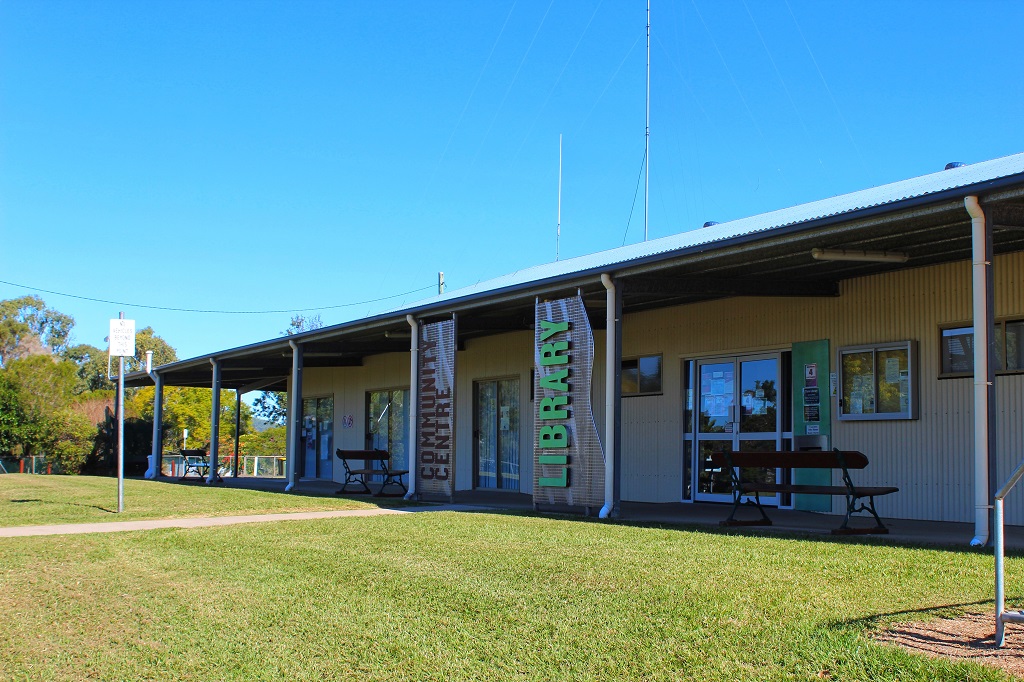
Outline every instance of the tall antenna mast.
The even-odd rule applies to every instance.
[[[649,151],[650,106],[650,0],[647,1],[647,58],[646,81],[646,112],[645,135],[645,194],[644,205],[645,223],[644,240],[647,241],[648,237],[649,190],[649,162],[650,158]]]
[[[562,133],[559,136],[559,162],[558,185],[558,204],[557,213],[556,236],[556,261],[559,261],[560,228],[561,191],[562,181]]]

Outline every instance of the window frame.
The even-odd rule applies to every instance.
[[[835,404],[835,416],[840,421],[876,421],[915,420],[919,418],[919,370],[917,342],[913,340],[859,344],[840,347],[837,351],[836,362],[838,377]],[[878,403],[879,365],[876,359],[880,351],[905,350],[907,354],[908,388],[909,393],[906,410],[893,412],[845,413],[843,404],[844,390],[844,356],[857,353],[872,353],[872,376],[873,398],[876,408]]]
[[[973,365],[974,361],[973,352],[971,353],[970,360],[972,369],[968,372],[943,372],[943,362],[946,355],[945,332],[956,329],[970,329],[972,340],[974,336],[974,326],[973,321],[946,322],[939,325],[939,345],[937,375],[937,379],[958,379],[974,377]],[[1024,324],[1024,317],[1016,316],[995,318],[994,322],[993,335],[998,331],[1002,333],[1002,361],[1004,368],[996,368],[994,372],[996,376],[1024,374],[1024,366],[1017,369],[1005,369],[1007,356],[1006,347],[1006,329],[1008,324]],[[996,358],[997,362],[1001,359],[997,351]]]
[[[645,354],[626,356],[620,357],[620,395],[624,398],[630,397],[659,396],[664,394],[664,388],[665,366],[663,353],[653,353],[651,354]],[[640,361],[648,358],[657,358],[659,367],[658,376],[658,390],[654,391],[640,391]],[[622,376],[624,372],[626,363],[631,361],[636,363],[637,377],[637,391],[633,392],[626,392],[621,385],[623,381]]]

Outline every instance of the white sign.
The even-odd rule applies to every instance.
[[[135,337],[135,321],[126,319],[111,319],[109,339],[110,347],[110,355],[116,357],[126,357],[135,356],[136,352]]]

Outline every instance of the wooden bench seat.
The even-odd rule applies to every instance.
[[[336,449],[336,455],[341,461],[345,471],[345,480],[342,487],[335,494],[368,494],[373,493],[368,485],[372,476],[382,476],[381,486],[375,496],[397,496],[406,494],[408,490],[401,478],[408,474],[409,470],[394,470],[389,467],[391,457],[390,453],[384,450],[350,450]],[[385,489],[389,486],[399,486],[403,492],[392,495],[385,494]],[[361,490],[349,491],[348,486],[352,484],[361,485]],[[362,467],[356,467],[350,466],[349,461],[359,461],[363,463]],[[380,462],[381,468],[377,469],[372,467],[371,462]]]
[[[773,452],[751,451],[721,452],[712,453],[711,464],[728,471],[734,503],[730,515],[721,525],[772,525],[760,499],[760,494],[811,494],[845,496],[847,503],[847,510],[841,526],[832,532],[838,534],[865,533],[889,533],[876,512],[874,498],[900,491],[896,486],[858,486],[853,483],[849,473],[850,469],[864,469],[868,464],[867,456],[857,451],[837,451],[777,451]],[[748,468],[789,469],[836,469],[842,471],[843,485],[809,485],[759,481],[743,478],[743,470]],[[876,523],[875,527],[853,528],[849,524],[852,515],[861,512],[871,513]],[[757,507],[762,518],[754,520],[737,520],[736,514],[742,504],[751,504]]]

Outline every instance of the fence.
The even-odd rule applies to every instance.
[[[245,455],[238,458],[238,477],[285,478],[285,455]],[[0,473],[15,473],[46,474],[59,473],[58,469],[48,464],[43,454],[22,458],[0,458]],[[177,454],[168,454],[163,456],[162,476],[179,477],[184,473],[183,458]],[[233,470],[234,456],[230,455],[219,460],[219,471],[222,476],[231,474]]]
[[[47,464],[44,454],[21,458],[0,458],[0,473],[18,473],[41,474],[60,473],[52,466]]]
[[[246,455],[238,457],[238,477],[285,478],[285,455]],[[178,454],[165,454],[163,458],[162,475],[172,477],[180,477],[184,472],[183,458]],[[231,475],[233,470],[234,456],[230,455],[226,457],[219,458],[219,472],[222,476]]]

